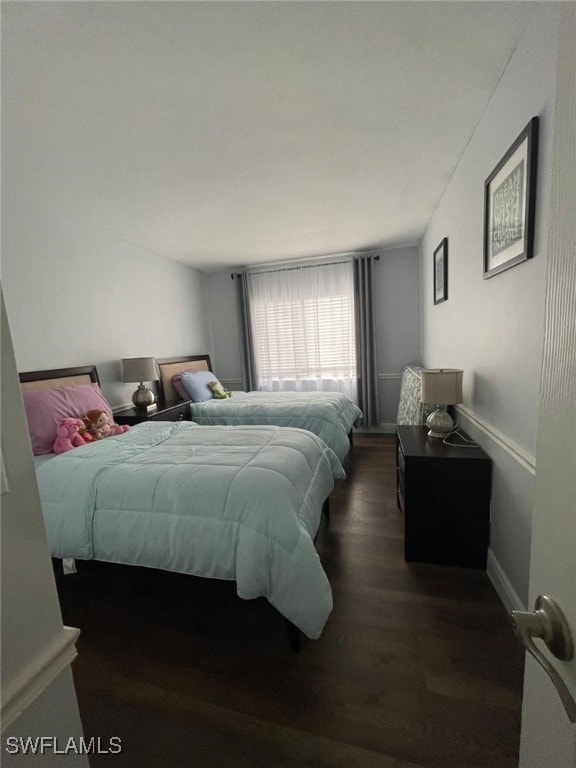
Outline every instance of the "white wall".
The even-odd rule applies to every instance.
[[[83,117],[75,99],[73,66],[65,67],[65,83],[54,102],[41,86],[42,79],[31,76],[27,69],[41,66],[42,56],[50,54],[49,45],[21,58],[16,36],[3,63],[2,120],[2,277],[5,300],[11,324],[18,369],[25,370],[96,363],[105,393],[113,406],[129,402],[134,385],[119,385],[121,357],[160,356],[208,351],[202,302],[202,274],[191,268],[134,245],[134,232],[118,230],[111,221],[95,216],[98,201],[91,181],[99,169],[92,168],[93,147],[81,129]],[[107,147],[112,158],[119,146]],[[96,130],[93,141],[101,140]]]
[[[204,275],[204,289],[205,313],[209,320],[209,345],[212,351],[211,362],[215,372],[225,388],[243,390],[241,359],[240,354],[240,330],[238,322],[237,279],[230,279],[233,272],[229,270]]]
[[[379,252],[381,257],[375,266],[374,283],[380,406],[380,430],[393,431],[396,418],[402,368],[405,364],[419,362],[420,354],[420,321],[419,254],[417,246]],[[231,279],[231,271],[208,274],[204,276],[206,315],[210,318],[209,345],[212,350],[212,361],[215,372],[226,387],[234,389],[242,388],[237,301],[237,282]]]
[[[1,552],[2,569],[1,592],[1,652],[2,732],[3,738],[10,736],[55,736],[65,741],[72,736],[78,741],[82,731],[69,664],[75,653],[76,631],[63,626],[47,544],[23,405],[3,299],[0,292],[2,360],[1,380],[2,446]],[[47,754],[34,760],[15,755],[12,764],[27,765],[32,760],[35,765],[64,764],[69,758]],[[12,759],[4,752],[4,740],[1,746],[2,764],[10,765]],[[76,756],[76,765],[88,766],[86,757]]]
[[[429,367],[458,367],[464,369],[464,402],[458,417],[468,431],[479,441],[494,460],[493,497],[491,516],[491,568],[509,597],[527,600],[532,504],[543,337],[546,261],[546,245],[554,105],[558,7],[541,7],[534,21],[517,48],[453,176],[421,243],[422,325],[423,363]],[[483,200],[485,180],[531,117],[540,115],[540,141],[534,258],[487,280],[483,280]],[[444,236],[449,239],[449,300],[434,307],[432,303],[433,252]]]
[[[395,427],[402,369],[405,364],[420,363],[420,315],[419,254],[417,246],[380,252],[381,257],[375,268],[374,292],[376,309],[375,316],[376,323],[379,388],[380,423],[383,430],[393,432]]]
[[[22,201],[6,200],[4,205],[2,278],[8,314],[12,328],[18,369],[22,371],[96,363],[104,392],[113,407],[129,403],[135,385],[121,384],[121,358],[145,356],[167,357],[172,355],[209,352],[202,300],[202,274],[185,265],[142,251],[126,243],[82,230],[80,225],[68,221],[55,210],[45,219],[36,216],[26,221],[32,210]]]

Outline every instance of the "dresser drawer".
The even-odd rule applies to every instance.
[[[145,421],[180,421],[189,420],[190,415],[189,407],[190,403],[185,401],[162,401],[157,404],[155,409],[149,411],[142,409],[131,408],[120,411],[114,414],[115,421],[119,424],[125,424],[133,426]]]
[[[188,403],[183,403],[174,407],[165,409],[153,415],[149,415],[149,420],[168,421],[179,421],[188,420]]]
[[[404,453],[402,448],[401,445],[398,445],[397,450],[397,466],[403,473],[405,469],[405,462]]]

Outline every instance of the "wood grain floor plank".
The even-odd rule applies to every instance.
[[[77,575],[57,579],[65,623],[82,628],[74,674],[86,734],[124,736],[125,750],[114,758],[113,767],[276,768],[510,768],[517,765],[523,665],[523,654],[510,629],[504,609],[484,572],[405,562],[403,556],[403,519],[396,505],[394,440],[389,436],[357,436],[347,480],[333,493],[330,522],[323,523],[317,539],[318,551],[333,587],[334,610],[319,641],[304,640],[300,654],[291,653],[279,615],[265,600],[243,601],[236,596],[234,584],[148,570],[95,563],[84,564]],[[93,762],[93,768],[104,766],[105,756]]]

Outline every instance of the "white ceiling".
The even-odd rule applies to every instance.
[[[4,153],[14,150],[27,158],[18,173],[37,193],[66,199],[78,224],[207,271],[231,266],[418,243],[507,63],[534,10],[534,3],[512,2],[169,2],[85,2],[3,3]]]

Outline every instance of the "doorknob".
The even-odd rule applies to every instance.
[[[574,644],[568,623],[558,604],[552,599],[541,594],[535,601],[535,610],[531,612],[517,611],[511,611],[510,616],[512,626],[517,636],[527,650],[546,671],[556,688],[571,723],[576,723],[576,702],[558,672],[535,644],[533,638],[538,638],[543,640],[550,651],[558,660],[569,661],[574,657]]]

